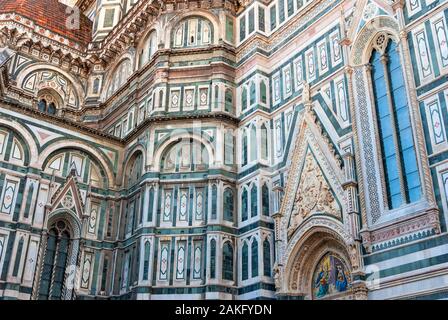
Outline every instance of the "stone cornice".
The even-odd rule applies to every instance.
[[[124,140],[115,137],[106,133],[100,131],[96,129],[92,128],[86,126],[70,120],[66,118],[63,118],[43,113],[34,108],[21,104],[1,99],[0,104],[1,108],[11,110],[26,115],[31,116],[36,119],[40,119],[51,124],[53,124],[57,127],[72,130],[76,132],[93,136],[95,138],[106,140],[111,143],[116,144],[120,146],[124,146]]]
[[[5,27],[10,30],[16,30],[19,34],[23,34],[26,38],[21,38],[22,42],[30,40],[36,43],[41,43],[45,46],[54,46],[56,50],[60,50],[64,52],[64,54],[70,54],[77,57],[86,57],[86,47],[76,41],[38,25],[33,21],[19,14],[14,13],[5,13],[0,15],[0,27]],[[21,42],[17,43],[21,45]]]

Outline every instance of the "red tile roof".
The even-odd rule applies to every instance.
[[[68,7],[57,0],[0,0],[0,14],[5,13],[15,13],[34,21],[37,25],[50,30],[73,41],[77,42],[83,45],[87,45],[92,40],[92,22],[84,15],[80,12],[80,27],[75,29],[67,28],[66,21],[69,21],[71,14],[71,10],[67,10]]]

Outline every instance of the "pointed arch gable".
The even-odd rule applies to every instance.
[[[84,211],[85,205],[83,202],[78,185],[74,176],[70,175],[65,184],[59,187],[59,188],[53,196],[51,200],[51,206],[53,211],[60,210],[68,210],[74,212],[76,217],[81,221],[84,215]],[[72,202],[64,201],[68,196]]]
[[[290,217],[293,212],[294,207],[303,169],[306,162],[306,158],[312,156],[321,171],[325,181],[334,197],[338,203],[340,215],[342,221],[347,221],[345,210],[345,194],[342,185],[344,174],[343,170],[336,165],[334,159],[330,161],[332,154],[326,145],[322,142],[322,138],[318,133],[317,128],[313,128],[313,124],[309,125],[309,121],[304,116],[299,125],[299,131],[293,152],[292,161],[289,172],[285,195],[280,210],[280,238],[287,243],[288,239],[299,225],[295,225],[291,226],[294,230],[287,232],[290,229]]]
[[[399,26],[397,21],[393,18],[389,16],[378,16],[366,22],[366,23],[357,34],[353,42],[353,46],[351,50],[349,61],[351,66],[357,66],[369,63],[370,56],[372,49],[372,42],[376,35],[380,32],[387,32],[394,38],[396,42],[399,42]]]

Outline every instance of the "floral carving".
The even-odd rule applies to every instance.
[[[339,207],[328,184],[325,179],[322,172],[312,154],[308,151],[305,161],[300,181],[295,198],[291,215],[291,222],[288,231],[288,238],[292,234],[305,218],[310,215],[317,212],[329,214],[338,218],[342,215]]]

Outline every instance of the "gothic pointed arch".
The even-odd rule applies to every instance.
[[[370,251],[373,245],[372,240],[376,238],[374,231],[367,231],[378,225],[389,225],[389,229],[393,228],[392,221],[414,226],[414,230],[424,227],[422,221],[430,220],[432,232],[440,233],[440,226],[433,187],[422,123],[419,104],[417,100],[415,80],[412,76],[412,64],[406,35],[400,31],[399,23],[393,16],[379,15],[368,20],[360,29],[355,39],[350,53],[352,93],[354,102],[352,108],[356,144],[358,144],[357,167],[362,223],[367,226],[362,234],[365,248]],[[393,237],[400,237],[412,230],[403,228]]]
[[[351,275],[356,272],[360,272],[361,263],[361,256],[359,244],[355,240],[355,236],[349,232],[352,222],[346,211],[346,196],[342,186],[344,179],[343,169],[338,165],[337,156],[329,143],[323,137],[311,105],[307,105],[298,126],[298,131],[291,161],[285,193],[279,213],[275,215],[277,237],[280,242],[277,247],[278,257],[274,270],[274,276],[278,295],[293,295],[308,299],[315,298],[310,280],[315,272],[315,267],[323,256],[328,253],[338,257],[343,256],[337,261],[344,261],[344,269]],[[308,246],[304,249],[304,243],[313,244],[319,242],[319,246]],[[297,258],[298,252],[303,252],[304,256]],[[326,235],[332,235],[331,239]]]

